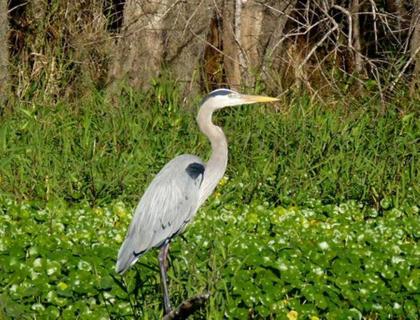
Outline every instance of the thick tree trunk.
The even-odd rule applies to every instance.
[[[9,81],[8,68],[9,55],[8,36],[9,27],[8,18],[8,0],[0,0],[0,43],[3,45],[0,45],[0,110],[2,109],[7,97],[8,91],[8,79]]]
[[[225,0],[223,10],[223,43],[224,65],[224,69],[226,76],[226,80],[229,87],[235,90],[239,90],[241,86],[241,77],[239,56],[240,54],[240,40],[236,39],[237,31],[235,34],[235,8],[238,1]]]
[[[128,0],[125,5],[123,27],[119,36],[109,74],[110,90],[114,92],[119,81],[123,80],[136,89],[143,89],[148,87],[153,79],[158,77],[163,70],[171,73],[173,79],[183,82],[192,83],[199,78],[197,68],[199,59],[202,54],[206,35],[209,29],[211,16],[209,12],[214,4],[214,0],[194,0],[189,2],[172,0],[150,0],[146,1]]]
[[[261,4],[251,0],[247,1],[240,0],[232,1],[224,0],[223,15],[222,41],[223,59],[223,68],[227,84],[232,89],[239,90],[242,86],[251,87],[255,86],[256,75],[261,64],[261,52],[258,50],[261,45],[260,40],[263,18],[263,8]]]
[[[124,13],[124,26],[119,41],[109,76],[111,83],[115,84],[116,80],[125,80],[130,85],[135,88],[141,88],[148,85],[153,77],[158,76],[163,59],[163,22],[164,14],[167,8],[168,0],[152,0],[146,1],[128,0],[125,6]]]
[[[240,37],[242,48],[242,59],[240,59],[243,68],[242,72],[244,85],[248,87],[254,87],[256,81],[259,77],[259,70],[261,66],[262,51],[261,38],[262,27],[264,15],[263,12],[263,7],[261,4],[254,1],[246,1],[240,0],[243,4],[241,12],[241,37]]]
[[[261,46],[260,39],[263,17],[263,6],[255,1],[248,1],[240,0],[230,1],[224,0],[222,10],[217,7],[213,8],[214,14],[213,18],[210,22],[210,31],[207,37],[207,44],[204,51],[203,62],[205,74],[203,75],[205,86],[215,89],[215,83],[224,83],[233,89],[239,90],[240,86],[251,87],[255,86],[256,75],[261,64]]]

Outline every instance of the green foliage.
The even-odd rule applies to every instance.
[[[229,180],[224,190],[248,203],[253,199],[267,200],[275,204],[301,204],[312,198],[320,199],[325,203],[339,203],[347,199],[353,199],[379,207],[382,200],[395,207],[406,201],[411,203],[420,197],[419,184],[415,182],[420,180],[419,133],[420,118],[415,108],[406,107],[405,114],[395,112],[379,113],[381,105],[366,101],[354,106],[351,112],[338,107],[334,109],[312,103],[304,96],[282,107],[280,112],[273,111],[272,106],[247,106],[222,110],[215,115],[216,122],[224,128],[229,141],[230,160],[227,173]],[[87,200],[93,205],[109,203],[117,198],[134,204],[151,179],[169,159],[180,153],[191,153],[206,156],[209,150],[208,141],[200,134],[195,122],[197,100],[184,109],[180,93],[170,85],[157,84],[154,89],[145,94],[136,94],[127,90],[116,106],[97,94],[80,101],[78,105],[60,102],[53,107],[34,102],[28,106],[22,104],[15,106],[15,111],[4,116],[0,128],[0,173],[1,193],[20,199],[32,199],[47,200],[55,198],[76,202]]]
[[[209,319],[232,318],[301,319],[418,318],[420,270],[418,240],[420,234],[418,201],[419,197],[419,111],[408,106],[395,112],[380,113],[381,105],[364,101],[344,109],[315,104],[303,96],[274,112],[269,106],[248,106],[223,110],[215,115],[215,122],[224,128],[229,141],[230,163],[221,187],[200,212],[196,220],[184,237],[178,237],[171,246],[170,288],[174,304],[205,290],[211,291],[211,299],[199,317]],[[99,94],[83,99],[78,105],[60,102],[53,107],[34,102],[28,105],[21,103],[1,118],[0,136],[0,318],[29,319],[115,319],[126,318],[153,319],[161,317],[160,286],[155,252],[147,253],[125,277],[116,276],[114,269],[116,256],[131,217],[131,210],[154,175],[170,159],[182,152],[208,156],[209,145],[194,123],[195,108],[181,107],[181,95],[172,86],[157,84],[148,94],[123,93],[117,107]]]
[[[301,319],[315,317],[328,319],[391,318],[418,319],[420,277],[417,241],[420,235],[419,207],[407,206],[380,212],[351,201],[338,205],[323,205],[318,201],[312,201],[304,207],[271,207],[264,203],[242,204],[222,204],[224,199],[217,195],[200,213],[184,238],[178,237],[171,246],[170,287],[173,303],[178,303],[187,297],[206,290],[210,291],[211,299],[200,317],[208,319],[244,319],[248,318],[287,319],[291,311]],[[161,316],[160,288],[157,267],[156,251],[146,254],[124,278],[113,273],[115,258],[131,216],[130,211],[121,203],[92,208],[84,204],[69,208],[63,203],[50,203],[45,206],[35,203],[18,204],[4,198],[1,202],[0,223],[0,307],[7,318],[26,319],[112,319],[129,318],[154,319]]]

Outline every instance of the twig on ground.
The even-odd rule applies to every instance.
[[[208,293],[203,293],[190,298],[184,301],[175,309],[170,312],[163,317],[163,320],[176,320],[185,319],[192,314],[206,303],[210,296],[210,293],[206,292]]]

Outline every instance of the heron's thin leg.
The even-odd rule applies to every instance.
[[[161,282],[163,294],[163,298],[164,308],[165,314],[168,314],[171,310],[167,281],[167,267],[168,269],[167,257],[169,249],[169,241],[168,241],[161,247],[158,259],[159,259],[160,270],[161,274]]]

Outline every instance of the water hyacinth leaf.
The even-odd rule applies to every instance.
[[[343,317],[358,318],[360,313],[364,316],[375,315],[379,317],[415,317],[418,300],[418,260],[416,256],[416,239],[418,218],[412,208],[393,208],[373,218],[353,202],[335,205],[323,205],[315,201],[306,207],[274,208],[262,203],[220,205],[214,202],[204,209],[182,238],[178,238],[172,243],[170,280],[175,302],[201,288],[211,288],[213,302],[206,313],[232,318],[263,317],[285,319],[291,310],[298,312],[299,317],[338,318]],[[66,208],[61,205],[55,209],[51,207],[40,214],[45,220],[15,220],[14,224],[4,223],[11,220],[10,216],[0,215],[0,233],[6,231],[20,237],[7,237],[2,244],[0,285],[8,287],[8,300],[3,298],[7,317],[22,318],[20,310],[34,317],[47,318],[59,314],[60,319],[73,319],[84,313],[86,318],[117,318],[122,315],[130,318],[135,314],[154,319],[160,315],[159,279],[155,253],[149,253],[142,258],[137,267],[122,278],[113,273],[116,253],[121,242],[114,241],[117,234],[122,238],[129,222],[129,214],[125,215],[118,207],[90,208],[86,206]],[[29,218],[39,207],[25,206],[14,211],[26,211]],[[133,301],[144,301],[141,305],[133,305]],[[225,313],[217,311],[221,305]]]
[[[114,280],[109,276],[105,276],[101,278],[100,277],[99,284],[100,289],[105,290],[110,289],[112,288],[114,284]]]

